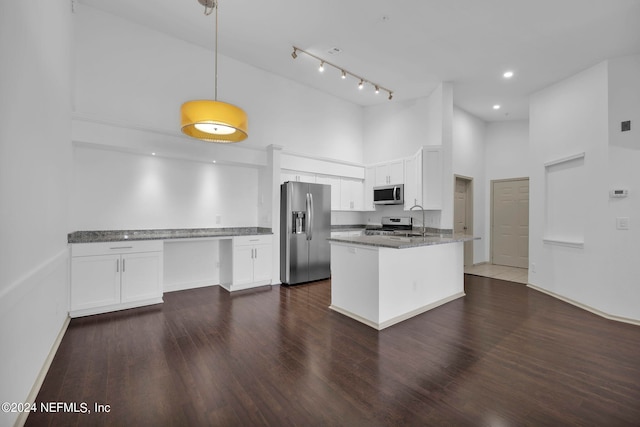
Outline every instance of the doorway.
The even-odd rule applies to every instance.
[[[454,189],[454,233],[461,233],[471,235],[473,234],[473,179],[471,178],[456,175]],[[468,241],[464,243],[464,267],[473,266],[473,241]]]
[[[491,262],[494,264],[528,269],[529,225],[529,178],[515,178],[506,180],[495,180],[491,182]]]

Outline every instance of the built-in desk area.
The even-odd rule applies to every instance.
[[[135,230],[79,231],[68,234],[71,257],[71,277],[70,318],[154,304],[162,303],[164,251],[165,243],[212,240],[219,241],[220,285],[229,292],[270,284],[272,277],[272,247],[273,237],[270,229],[255,227],[236,227],[232,228]],[[219,262],[212,258],[211,263]]]

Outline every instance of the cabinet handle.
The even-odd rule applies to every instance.
[[[251,239],[248,241],[252,242],[256,242],[260,240],[261,239]]]
[[[123,264],[122,271],[124,274],[125,270],[125,261],[126,261],[124,258],[122,264]]]
[[[116,272],[119,272],[119,260],[116,260]]]
[[[118,247],[111,247],[109,248],[113,250],[116,249],[130,249],[134,247],[131,246],[122,246]]]

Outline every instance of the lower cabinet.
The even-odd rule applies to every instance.
[[[253,287],[271,284],[272,278],[272,249],[273,235],[255,235],[253,236],[239,236],[227,241],[221,241],[220,259],[221,263],[220,281],[221,286],[230,291],[245,289]]]
[[[70,317],[76,317],[159,303],[162,303],[163,241],[145,241],[140,242],[88,243],[71,245],[71,278]]]

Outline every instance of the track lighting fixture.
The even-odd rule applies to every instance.
[[[391,100],[393,96],[393,92],[391,90],[384,87],[378,84],[366,79],[347,70],[306,51],[295,46],[293,46],[293,51],[291,55],[294,60],[298,57],[298,52],[303,53],[319,61],[320,61],[319,72],[324,72],[325,64],[330,66],[340,71],[342,79],[346,79],[347,75],[359,80],[358,89],[361,90],[364,88],[365,83],[371,84],[375,89],[375,93],[378,94],[382,89],[388,93],[388,99]],[[335,51],[338,48],[334,48]]]

